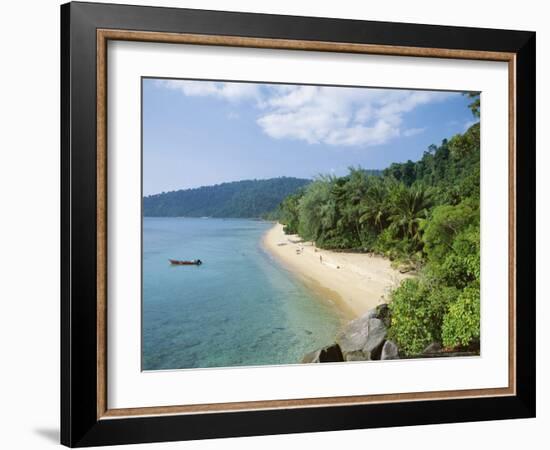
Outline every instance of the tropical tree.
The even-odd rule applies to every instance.
[[[434,208],[430,220],[423,225],[423,232],[424,250],[432,262],[442,262],[445,258],[453,249],[453,243],[458,234],[471,224],[477,223],[479,229],[479,210],[474,201],[465,201],[457,205],[441,205]]]
[[[304,193],[302,189],[300,191],[285,198],[279,207],[280,222],[284,224],[284,232],[288,234],[294,234],[298,233],[299,219],[299,203]]]
[[[329,202],[331,194],[331,189],[334,182],[334,177],[326,176],[320,176],[313,182],[306,187],[304,194],[298,202],[299,214],[298,232],[304,239],[315,241],[323,237],[323,232],[333,226],[332,220],[336,217]]]
[[[341,236],[345,236],[347,241],[348,246],[355,247],[361,245],[362,241],[362,233],[360,220],[361,212],[361,203],[367,194],[368,184],[368,175],[360,168],[351,168],[348,176],[340,178],[334,185],[333,192],[333,196],[338,206],[337,234]]]
[[[419,185],[409,188],[402,185],[396,185],[390,194],[391,200],[391,212],[389,219],[392,228],[399,231],[402,237],[407,237],[416,242],[421,242],[420,232],[422,223],[428,218],[428,211],[432,204],[430,193],[423,185]]]
[[[360,224],[369,226],[374,229],[379,233],[383,231],[389,224],[390,206],[388,196],[389,191],[395,183],[391,178],[369,177],[367,191],[359,206],[360,210],[359,222]]]

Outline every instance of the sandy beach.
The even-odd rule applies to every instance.
[[[392,268],[389,260],[380,256],[355,253],[334,252],[316,248],[311,242],[302,242],[298,235],[284,235],[282,224],[276,224],[264,235],[263,242],[264,248],[282,264],[312,288],[320,291],[340,308],[345,315],[351,318],[359,316],[377,305],[388,301],[389,292],[397,286],[407,276]]]

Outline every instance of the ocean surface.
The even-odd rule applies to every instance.
[[[238,219],[153,218],[145,217],[143,223],[142,357],[142,370],[157,370],[299,363],[304,354],[331,343],[342,323],[342,319],[334,305],[309,289],[264,251],[261,243],[262,235],[273,225],[267,222]],[[170,266],[169,259],[202,259],[202,266]]]

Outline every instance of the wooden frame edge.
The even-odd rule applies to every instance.
[[[97,418],[103,417],[107,410],[107,362],[106,358],[107,350],[107,59],[107,41],[101,33],[97,33],[97,130],[97,184],[96,188],[97,200],[97,215],[96,219],[97,233],[97,336]]]
[[[509,257],[508,266],[508,281],[509,321],[508,325],[509,365],[509,386],[513,391],[513,395],[517,394],[516,372],[516,362],[517,358],[516,335],[517,331],[516,316],[516,304],[517,300],[516,283],[517,274],[516,265],[516,204],[517,200],[516,185],[516,103],[516,58],[515,54],[508,62],[508,91],[509,110],[508,137],[509,141],[508,162],[508,180],[509,184],[508,201],[508,235],[508,253]]]
[[[445,400],[467,398],[502,397],[511,396],[515,394],[511,388],[495,388],[491,389],[478,389],[458,391],[436,391],[430,392],[372,395],[327,397],[257,401],[168,406],[107,409],[99,419],[104,420],[146,416],[204,414],[284,409],[350,406],[357,405],[405,402]]]
[[[101,28],[97,30],[98,41],[113,40],[199,45],[239,47],[287,50],[317,51],[328,52],[374,54],[396,56],[423,57],[432,57],[456,59],[486,60],[493,61],[509,62],[515,57],[514,53],[504,52],[418,47],[396,46],[372,44],[345,43],[322,41],[309,41],[285,39],[240,37],[240,36],[213,35],[186,33],[177,33],[122,30]]]
[[[229,36],[123,30],[99,28],[96,32],[97,42],[97,263],[97,420],[108,420],[124,418],[182,414],[199,414],[277,409],[305,408],[419,401],[511,396],[516,395],[516,256],[516,174],[515,169],[516,147],[515,137],[516,123],[516,53],[502,52],[363,44]],[[509,231],[508,235],[509,255],[509,360],[508,387],[464,390],[457,390],[411,393],[255,401],[190,405],[157,406],[133,408],[108,409],[107,397],[107,195],[107,45],[108,40],[223,46],[272,49],[372,54],[394,56],[481,60],[507,62],[509,74],[509,194]]]

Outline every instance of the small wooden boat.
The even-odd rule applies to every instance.
[[[203,263],[202,262],[200,259],[192,260],[177,260],[169,259],[170,264],[173,265],[195,265],[199,266]]]

